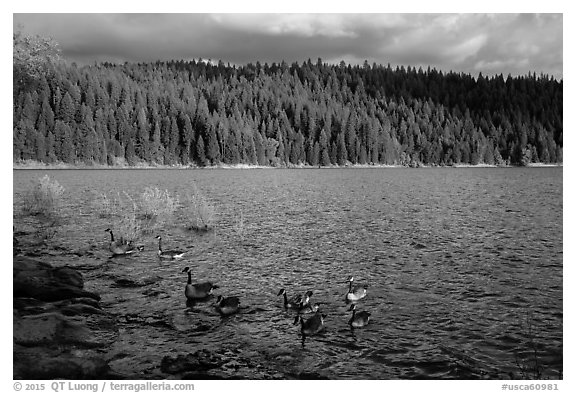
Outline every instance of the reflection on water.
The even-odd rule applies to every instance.
[[[432,169],[180,170],[108,170],[47,172],[66,188],[66,219],[53,240],[53,256],[42,254],[40,259],[88,268],[83,272],[87,289],[101,293],[104,307],[119,318],[121,332],[111,366],[120,372],[142,370],[143,375],[155,375],[162,357],[202,349],[228,348],[266,361],[280,370],[312,371],[331,378],[391,379],[400,378],[508,378],[510,373],[519,374],[517,363],[529,363],[535,347],[545,377],[557,378],[562,369],[562,168],[456,169]],[[106,229],[110,223],[92,213],[90,206],[97,191],[126,191],[135,196],[151,185],[184,196],[195,184],[217,209],[216,230],[205,234],[183,230],[181,217],[140,240],[146,249],[132,256],[108,259]],[[295,312],[284,309],[282,298],[275,296],[282,287],[292,294],[313,290],[312,302],[321,302],[326,326],[324,332],[301,341],[300,326],[293,324]],[[242,308],[238,314],[222,318],[214,307],[215,298],[186,305],[184,266],[191,266],[194,281],[210,281],[220,285],[214,295],[239,296]],[[368,295],[358,303],[358,309],[372,313],[369,325],[352,330],[347,323],[351,315],[345,299],[350,274],[359,283],[368,284]],[[14,171],[14,198],[16,205],[32,180],[42,176],[46,171]],[[160,235],[168,246],[188,251],[183,261],[158,261],[156,235]]]

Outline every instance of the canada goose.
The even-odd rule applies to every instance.
[[[221,295],[219,295],[216,302],[216,308],[221,315],[230,315],[234,313],[238,312],[239,305],[240,301],[238,297],[224,297]]]
[[[206,298],[212,294],[213,289],[217,289],[219,287],[209,282],[198,283],[192,284],[191,271],[189,267],[185,267],[182,272],[187,272],[188,276],[187,283],[185,287],[185,295],[187,299],[192,300],[197,300]]]
[[[352,316],[348,322],[349,325],[353,327],[361,327],[367,325],[369,321],[371,314],[370,312],[364,311],[356,312],[356,305],[352,304],[349,310],[350,311],[352,311]]]
[[[161,242],[162,238],[159,235],[155,237],[158,239],[158,254],[159,258],[168,259],[180,259],[184,256],[185,252],[186,251],[176,250],[169,250],[163,251],[161,246]]]
[[[284,303],[284,307],[286,308],[299,309],[301,308],[302,300],[302,296],[298,294],[289,299],[288,298],[286,292],[284,288],[283,288],[278,292],[277,296],[283,295]]]
[[[294,326],[300,322],[301,328],[301,332],[303,336],[310,336],[318,333],[324,329],[324,318],[327,317],[319,312],[316,312],[312,317],[305,321],[299,313],[294,320]]]
[[[108,227],[104,232],[110,232],[111,240],[109,244],[109,249],[113,255],[125,255],[133,253],[136,250],[131,242],[125,242],[122,238],[118,240],[115,240],[112,230]],[[139,252],[142,249],[138,248]]]
[[[357,286],[353,287],[352,284],[354,279],[352,275],[348,279],[349,285],[349,289],[345,299],[348,301],[356,301],[361,299],[365,297],[367,292],[366,287],[364,286]]]

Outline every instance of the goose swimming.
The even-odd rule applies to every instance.
[[[288,299],[286,292],[284,288],[283,288],[278,292],[277,296],[283,295],[284,303],[284,307],[287,308],[295,309],[299,309],[301,308],[302,300],[302,296],[300,295],[294,295],[292,298]]]
[[[187,299],[192,300],[197,300],[204,299],[208,297],[212,294],[213,289],[217,289],[218,285],[213,284],[209,282],[197,283],[193,284],[191,277],[191,271],[189,267],[185,267],[181,272],[186,272],[188,276],[187,283],[185,287],[185,295]]]
[[[219,313],[224,316],[233,314],[238,312],[240,302],[239,298],[234,296],[232,297],[224,297],[221,295],[219,295],[216,302],[216,308]]]
[[[367,325],[369,321],[371,314],[370,312],[364,311],[356,312],[356,305],[352,304],[349,310],[350,311],[352,311],[352,316],[348,322],[348,324],[352,327],[361,327]]]
[[[156,239],[158,239],[158,254],[159,258],[166,259],[181,259],[184,255],[186,253],[185,251],[177,250],[162,250],[162,246],[161,243],[162,239],[161,236],[156,236]]]
[[[113,255],[127,255],[132,253],[138,250],[133,246],[132,242],[125,242],[122,238],[115,241],[112,229],[108,228],[104,231],[110,233],[111,239],[109,245],[109,249]]]
[[[324,329],[324,318],[327,317],[319,312],[317,312],[307,320],[304,320],[300,314],[297,315],[294,321],[294,326],[300,322],[300,329],[303,337],[312,335],[316,334],[320,332]]]
[[[357,301],[365,297],[367,293],[367,290],[365,285],[359,286],[352,286],[353,280],[355,279],[351,275],[348,279],[349,285],[349,289],[347,294],[346,295],[346,300],[349,301]]]

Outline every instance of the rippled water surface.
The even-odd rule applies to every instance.
[[[64,222],[52,240],[52,250],[38,257],[56,264],[98,267],[84,270],[86,289],[101,293],[103,306],[118,318],[122,330],[110,356],[112,369],[144,377],[161,376],[159,365],[162,356],[189,353],[201,348],[228,348],[283,370],[311,370],[333,379],[498,378],[521,377],[521,368],[533,362],[535,353],[544,377],[558,378],[562,370],[563,299],[562,294],[562,168],[455,168],[373,169],[133,170],[104,170],[14,171],[15,226],[26,221],[18,215],[18,205],[32,181],[47,173],[66,188]],[[149,185],[182,196],[195,185],[217,210],[216,230],[204,235],[183,230],[184,222],[179,216],[159,229],[166,248],[186,248],[190,254],[181,262],[158,262],[154,234],[143,236],[144,252],[125,258],[108,259],[107,219],[96,215],[92,204],[97,192],[125,191],[136,197]],[[323,334],[308,338],[303,344],[291,313],[284,310],[277,294],[282,287],[290,294],[313,290],[313,301],[322,302],[327,326]],[[217,294],[240,296],[243,308],[236,316],[221,319],[209,301],[189,307],[184,302],[185,266],[191,266],[195,281],[209,280],[220,284]],[[372,312],[369,326],[352,331],[347,324],[350,314],[344,300],[349,275],[368,286],[368,296],[358,303],[358,309]],[[123,278],[148,285],[127,287],[116,284]]]

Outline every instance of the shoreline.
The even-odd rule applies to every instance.
[[[61,163],[49,164],[36,161],[25,161],[27,162],[13,163],[13,170],[143,170],[160,169],[187,170],[244,169],[366,169],[389,169],[408,168],[412,169],[423,168],[515,168],[520,166],[509,165],[471,164],[435,165],[421,165],[414,167],[399,165],[371,164],[355,164],[322,166],[298,165],[270,166],[246,164],[221,164],[202,167],[194,165],[164,165],[138,164],[134,166],[124,165],[113,166],[97,164],[71,164]],[[563,167],[563,163],[552,164],[538,163],[532,163],[525,167]]]

